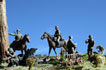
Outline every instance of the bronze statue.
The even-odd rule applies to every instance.
[[[75,54],[76,52],[76,46],[72,41],[72,36],[69,36],[69,39],[67,44],[68,50],[68,54]]]
[[[57,47],[55,40],[54,42],[54,37],[52,37],[49,33],[45,32],[44,33],[41,38],[43,40],[45,38],[47,38],[49,45],[49,55],[47,56],[50,56],[51,48],[52,50],[52,47],[55,52],[55,53],[57,57],[57,53],[55,49],[57,48],[64,47],[67,52],[67,47],[66,49],[67,44],[67,40],[59,41],[59,45]]]
[[[19,28],[18,30],[17,28],[16,33],[8,33],[9,35],[14,36],[15,36],[15,41],[12,42],[17,46],[20,40],[22,40],[23,37],[22,34],[21,35]]]
[[[10,43],[10,47],[13,48],[14,52],[16,50],[21,50],[22,55],[23,53],[23,49],[25,53],[26,52],[27,44],[26,46],[27,41],[29,44],[30,40],[28,34],[25,34],[22,40],[18,41],[18,42],[17,46],[14,42],[11,44]]]
[[[55,26],[55,30],[56,30],[54,35],[54,39],[56,39],[56,45],[58,45],[61,38],[61,34],[59,28],[58,30],[58,26]]]
[[[19,64],[19,60],[16,54],[13,50],[12,48],[9,48],[7,52],[6,50],[6,54],[7,58],[3,58],[2,61],[6,62],[7,60],[8,64],[9,62],[8,67],[12,66],[17,65]]]
[[[87,51],[89,59],[91,55],[92,55],[95,42],[94,41],[91,35],[89,35],[89,39],[84,42],[87,43],[88,43],[88,50]]]
[[[15,36],[15,41],[18,41],[22,39],[23,38],[22,33],[21,35],[19,28],[18,30],[17,28],[16,33],[8,33],[10,34],[8,35]]]

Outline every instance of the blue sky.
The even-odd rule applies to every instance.
[[[12,33],[16,31],[16,29],[20,29],[23,35],[29,33],[31,43],[27,44],[28,46],[28,48],[38,48],[37,52],[34,54],[42,54],[42,55],[46,54],[48,55],[49,48],[46,38],[45,40],[41,40],[40,38],[44,32],[47,32],[53,35],[55,31],[55,28],[54,28],[56,25],[60,27],[59,28],[63,37],[68,40],[68,36],[71,35],[73,36],[73,42],[77,43],[77,50],[81,53],[83,54],[87,52],[87,44],[85,44],[85,40],[87,40],[89,34],[93,35],[93,39],[95,40],[95,46],[94,51],[98,51],[95,49],[97,45],[103,45],[105,48],[106,50],[106,31],[105,33],[106,25],[106,0],[29,0],[6,0],[7,19],[8,27],[8,31]],[[11,43],[14,39],[14,37],[10,36],[9,37],[9,43]],[[54,51],[52,49],[51,55],[55,55]],[[60,52],[60,49],[56,49],[59,55]],[[21,52],[16,52],[19,53]]]

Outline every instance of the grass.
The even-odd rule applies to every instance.
[[[95,64],[93,64],[93,62],[88,61],[88,57],[87,54],[86,54],[82,55],[82,56],[84,60],[84,63],[82,64],[71,66],[66,66],[68,67],[64,66],[61,66],[61,64],[56,64],[57,63],[59,62],[56,60],[51,60],[50,63],[55,63],[54,65],[48,64],[39,65],[32,67],[32,70],[106,70],[106,63],[103,65],[97,66],[97,68]],[[13,67],[9,67],[9,68],[5,66],[9,65],[6,63],[4,63],[0,65],[0,70],[28,70],[28,66],[22,67],[24,66],[19,66],[15,67],[17,66]],[[104,58],[103,54],[102,56],[100,55],[101,58],[103,56]],[[104,62],[106,62],[105,60]],[[98,59],[98,58],[97,57],[97,59]]]

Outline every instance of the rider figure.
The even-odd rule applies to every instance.
[[[15,41],[12,42],[15,43],[16,47],[17,46],[19,41],[22,40],[23,37],[22,34],[21,35],[19,28],[18,30],[17,28],[16,33],[9,33],[9,35],[14,36],[15,36]]]
[[[55,26],[55,31],[56,29],[54,36],[55,39],[56,37],[56,44],[58,45],[61,38],[61,34],[59,28],[58,30],[58,26]]]

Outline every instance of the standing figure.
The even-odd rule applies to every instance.
[[[58,26],[55,26],[55,31],[56,29],[54,36],[55,39],[56,37],[56,45],[59,45],[59,42],[61,38],[61,34],[59,28],[58,30]]]
[[[87,52],[89,59],[91,55],[92,55],[95,42],[94,41],[91,35],[89,35],[89,39],[84,42],[87,43],[88,43],[88,48]]]
[[[22,33],[21,35],[19,28],[18,30],[17,28],[16,33],[9,33],[9,35],[14,36],[15,36],[15,42],[14,40],[12,44],[17,47],[19,43],[18,42],[23,39]],[[10,45],[10,47],[11,47],[11,46]]]
[[[69,39],[67,45],[68,50],[68,54],[72,54],[76,53],[76,46],[72,41],[72,36],[69,36]]]

